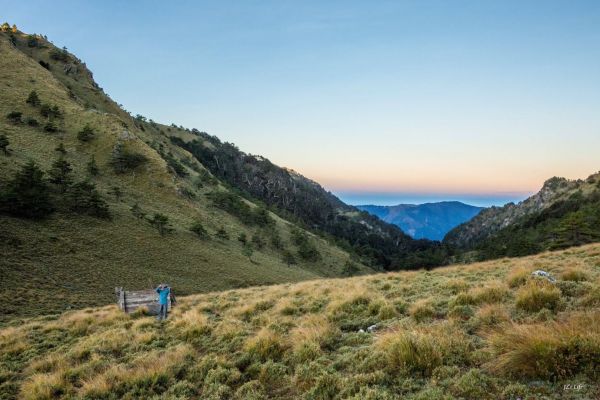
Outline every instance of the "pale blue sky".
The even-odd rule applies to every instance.
[[[417,199],[471,199],[482,205],[520,198],[540,188],[545,179],[555,175],[581,179],[600,169],[600,1],[580,1],[254,1],[28,1],[18,2],[0,0],[2,18],[26,31],[46,34],[55,44],[67,47],[88,64],[102,88],[127,109],[161,122],[194,127],[233,142],[247,152],[264,155],[276,163],[297,170],[351,202],[360,197],[394,203]]]

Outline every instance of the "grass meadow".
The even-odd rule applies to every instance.
[[[112,306],[71,311],[60,315],[13,321],[0,330],[0,399],[27,399],[298,399],[598,399],[600,395],[600,244],[533,256],[425,270],[247,288],[182,297],[165,324],[141,312],[128,316]],[[553,284],[530,275],[537,268],[550,272],[558,280]]]

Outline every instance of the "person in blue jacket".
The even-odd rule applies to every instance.
[[[163,320],[167,318],[168,308],[168,301],[170,293],[170,288],[165,284],[160,284],[156,289],[157,294],[158,292],[159,298],[159,313],[157,319],[159,320]]]

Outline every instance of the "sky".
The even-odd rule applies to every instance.
[[[64,46],[88,64],[100,86],[129,111],[163,123],[174,123],[213,134],[247,152],[265,156],[275,163],[295,170],[316,181],[349,203],[393,204],[457,199],[483,206],[521,200],[539,189],[546,179],[556,175],[579,180],[600,169],[600,1],[428,1],[135,1],[0,1],[1,19],[17,24],[21,31],[44,34],[58,46]]]

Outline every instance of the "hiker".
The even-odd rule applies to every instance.
[[[155,289],[159,296],[159,306],[160,304],[159,313],[157,319],[159,320],[163,320],[167,318],[168,310],[168,301],[170,293],[170,288],[165,284],[161,284]]]

